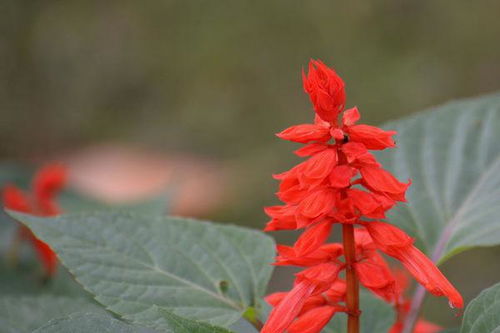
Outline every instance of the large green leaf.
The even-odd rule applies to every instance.
[[[460,333],[500,333],[500,283],[499,283],[491,287],[482,291],[475,299],[470,302],[465,311],[461,330]]]
[[[360,308],[362,312],[360,319],[361,332],[388,332],[395,320],[395,315],[391,306],[364,290],[360,294]],[[347,333],[347,315],[343,313],[337,313],[334,317],[322,332],[329,333]]]
[[[30,332],[35,329],[46,323],[51,319],[75,313],[89,312],[100,313],[105,313],[105,310],[88,299],[57,296],[44,295],[42,296],[6,296],[0,297],[0,333],[19,333]]]
[[[443,261],[453,255],[468,248],[478,246],[490,246],[500,244],[500,136],[500,94],[452,102],[385,125],[384,128],[398,130],[396,138],[398,148],[380,152],[379,157],[383,165],[404,180],[411,178],[413,183],[408,192],[408,204],[400,205],[390,213],[389,220],[407,230],[418,242],[419,247],[438,261]]]
[[[161,308],[157,306],[153,306],[153,307],[142,313],[134,319],[137,321],[151,323],[147,325],[163,332],[174,333],[230,333],[232,332],[224,328],[212,325],[211,324],[191,319],[187,319],[176,315],[170,311],[166,310],[165,308]]]
[[[132,321],[145,322],[143,314],[155,306],[168,310],[180,316],[205,321],[225,327],[236,321],[249,306],[258,306],[258,301],[263,295],[272,270],[271,264],[274,254],[274,243],[271,238],[259,232],[235,226],[222,225],[182,218],[145,216],[123,212],[113,213],[86,213],[49,218],[42,218],[11,212],[9,213],[29,226],[36,235],[55,249],[63,263],[83,286],[112,311]]]
[[[91,332],[100,333],[154,333],[154,330],[131,325],[116,319],[109,315],[92,313],[76,313],[65,317],[53,319],[46,324],[33,331],[33,333],[87,333]]]
[[[57,272],[50,281],[46,281],[43,276],[39,265],[32,264],[28,262],[22,262],[13,267],[0,261],[0,295],[5,296],[37,295],[44,294],[79,297],[86,297],[90,298],[90,294],[83,289],[74,279],[68,271],[63,267],[59,267]]]

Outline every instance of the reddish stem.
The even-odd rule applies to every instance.
[[[343,237],[344,255],[346,263],[346,280],[347,284],[346,303],[348,311],[348,333],[359,333],[359,318],[360,314],[359,307],[359,283],[353,266],[356,260],[355,253],[354,229],[352,224],[343,224],[342,229]]]

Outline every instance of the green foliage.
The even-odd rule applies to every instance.
[[[500,213],[500,144],[500,95],[496,94],[474,99],[463,100],[449,103],[398,121],[387,123],[384,128],[398,130],[396,140],[398,147],[394,150],[384,151],[379,154],[381,163],[403,180],[410,178],[414,182],[407,193],[408,204],[400,205],[391,212],[388,220],[404,228],[407,232],[418,240],[419,247],[428,254],[432,254],[433,259],[443,261],[457,253],[476,246],[490,246],[500,244],[500,224],[498,220]]]
[[[90,313],[78,313],[63,317],[51,320],[46,324],[33,331],[33,333],[65,333],[69,332],[74,333],[87,333],[91,332],[102,333],[155,333],[153,330],[130,325],[114,318],[109,315]]]
[[[230,333],[232,332],[224,328],[215,326],[204,322],[188,319],[178,316],[164,308],[153,306],[152,308],[140,314],[136,320],[142,322],[147,322],[149,326],[157,329],[163,332],[174,333]]]
[[[361,332],[387,332],[394,322],[395,320],[394,314],[392,307],[368,292],[363,290],[360,294],[360,306],[362,313],[360,318]],[[347,315],[343,313],[338,313],[334,317],[324,330],[325,333],[347,333]]]
[[[500,333],[500,282],[495,285],[484,290],[473,300],[469,304],[466,308],[460,333]]]
[[[105,310],[89,300],[84,298],[73,298],[60,296],[43,295],[39,296],[6,296],[0,297],[0,333],[20,333],[29,332],[45,324],[51,319],[76,313],[86,313],[90,312],[101,313],[105,313]]]
[[[12,216],[28,225],[38,237],[53,247],[66,267],[74,274],[77,280],[107,308],[129,320],[146,324],[150,324],[162,318],[155,309],[156,306],[180,316],[205,321],[225,327],[238,320],[248,307],[256,307],[264,293],[273,268],[269,265],[274,257],[274,243],[271,238],[261,233],[240,227],[217,225],[207,222],[178,218],[145,216],[121,212],[115,213],[84,213],[53,218],[42,218],[11,212]],[[223,289],[220,281],[225,281]]]

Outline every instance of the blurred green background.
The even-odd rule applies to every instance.
[[[0,160],[42,160],[103,142],[117,142],[142,146],[167,154],[174,152],[188,153],[215,161],[224,171],[226,194],[224,203],[204,217],[262,228],[266,220],[261,207],[277,202],[273,195],[277,187],[270,174],[285,170],[298,160],[290,153],[296,146],[279,141],[273,134],[290,125],[311,120],[313,115],[307,97],[302,91],[300,72],[310,58],[319,58],[335,68],[347,83],[348,106],[358,105],[366,123],[379,123],[455,98],[478,95],[500,89],[500,1],[408,1],[404,0],[382,1],[129,1],[81,1],[1,0],[0,8]],[[499,249],[473,251],[456,257],[445,266],[468,299],[484,287],[500,280]],[[441,323],[452,319],[446,308],[433,302],[426,305],[429,317]]]

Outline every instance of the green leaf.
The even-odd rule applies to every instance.
[[[109,315],[92,313],[77,313],[64,317],[51,320],[46,324],[33,331],[33,333],[65,333],[69,332],[74,333],[87,333],[91,332],[102,333],[152,333],[157,332],[150,329],[140,327],[131,325],[116,319]]]
[[[141,313],[152,309],[155,305],[180,316],[209,322],[216,325],[227,326],[237,321],[247,308],[258,306],[258,301],[264,294],[272,269],[271,263],[274,255],[274,241],[263,233],[235,226],[219,225],[190,219],[146,216],[123,212],[111,213],[84,213],[53,218],[43,218],[9,212],[14,217],[29,226],[37,236],[53,247],[66,267],[75,275],[76,279],[102,303],[112,311],[132,321],[147,323]],[[149,317],[148,322],[155,320]]]
[[[0,295],[4,296],[25,295],[34,295],[47,294],[64,296],[83,297],[90,297],[90,294],[83,289],[73,278],[69,272],[63,266],[59,267],[57,272],[50,281],[45,281],[37,264],[20,263],[14,267],[7,265],[0,261]]]
[[[135,321],[151,323],[147,325],[160,330],[163,332],[174,333],[230,333],[232,332],[224,328],[215,326],[207,323],[181,317],[163,308],[154,305],[152,308],[140,314]]]
[[[360,306],[362,313],[360,317],[361,332],[388,332],[390,328],[394,323],[395,317],[392,307],[383,301],[375,297],[370,293],[364,290],[362,290],[360,294]],[[338,313],[325,328],[322,332],[329,333],[347,333],[347,315],[344,313]]]
[[[51,319],[79,312],[88,312],[105,313],[105,310],[96,304],[85,298],[74,298],[58,296],[43,295],[41,296],[8,296],[0,297],[0,333],[17,333],[30,332],[35,329],[46,323]]]
[[[500,245],[500,241],[500,156],[500,94],[495,94],[479,98],[455,101],[403,119],[385,124],[384,128],[397,130],[396,142],[399,147],[378,153],[381,163],[401,180],[412,179],[413,183],[408,192],[408,204],[400,205],[391,211],[388,220],[400,226],[417,239],[419,247],[437,261],[443,261],[455,254],[472,247]]]
[[[491,287],[482,291],[479,296],[472,300],[466,308],[460,333],[500,333],[500,283],[499,283]]]

